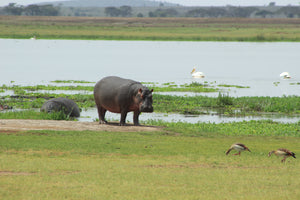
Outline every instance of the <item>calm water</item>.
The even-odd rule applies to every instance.
[[[0,39],[0,84],[10,84],[11,80],[16,84],[28,85],[47,84],[54,80],[78,80],[97,81],[108,75],[115,75],[145,82],[153,82],[160,83],[173,82],[177,84],[188,83],[195,81],[202,82],[206,81],[210,83],[247,86],[251,88],[245,89],[228,88],[223,92],[228,92],[230,96],[269,96],[300,95],[300,85],[294,85],[300,82],[300,43],[254,43],[222,42],[163,42],[141,41],[102,41],[58,40],[22,40]],[[212,115],[195,117],[170,115],[169,116],[154,114],[143,114],[141,120],[147,115],[149,118],[175,120],[205,121],[218,122],[230,120],[249,120],[245,118],[226,118]],[[194,66],[207,76],[203,79],[192,79],[190,72]],[[280,79],[279,74],[285,70],[291,74],[292,78],[288,80]],[[90,119],[98,117],[94,110],[81,113],[90,117],[89,113],[95,113]],[[217,93],[203,95],[217,96]],[[130,115],[127,120],[132,121]],[[196,95],[190,93],[185,95]]]

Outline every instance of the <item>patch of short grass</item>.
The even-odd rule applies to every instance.
[[[74,118],[72,118],[65,114],[63,111],[59,112],[53,112],[49,113],[41,112],[34,110],[23,110],[21,111],[13,111],[1,112],[0,115],[0,119],[31,119],[54,120],[74,120]]]
[[[214,137],[222,135],[225,136],[287,136],[300,137],[300,121],[297,123],[285,123],[275,122],[271,120],[255,120],[238,122],[222,123],[209,123],[201,122],[195,123],[173,122],[166,122],[158,120],[149,120],[144,123],[151,125],[158,126],[165,126],[166,130],[187,136],[200,137],[198,136]]]
[[[279,157],[267,157],[267,153],[271,150],[281,147],[289,148],[297,154],[300,150],[298,137],[225,136],[213,137],[193,137],[168,131],[158,132],[136,132],[132,133],[77,131],[31,131],[27,132],[11,133],[0,132],[0,197],[4,199],[140,199],[250,199],[297,199],[300,193],[299,164],[298,159],[288,158],[286,163],[281,163]],[[225,155],[225,151],[235,142],[241,142],[246,144],[252,152],[243,152],[241,156]]]

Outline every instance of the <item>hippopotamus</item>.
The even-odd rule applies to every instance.
[[[121,126],[125,125],[127,113],[132,111],[134,112],[133,119],[134,125],[139,125],[139,116],[141,112],[153,112],[152,99],[152,95],[153,89],[151,90],[144,86],[139,82],[114,76],[110,76],[104,78],[97,82],[94,88],[94,97],[97,108],[98,109],[99,121],[100,124],[107,123],[105,119],[105,114],[107,110],[114,113],[121,113],[120,124]]]
[[[41,110],[42,112],[46,112],[50,113],[51,112],[55,112],[64,111],[65,114],[71,117],[80,117],[80,110],[77,105],[74,101],[66,98],[60,97],[59,98],[55,98],[47,101],[42,105]]]

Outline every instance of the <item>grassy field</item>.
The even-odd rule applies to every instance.
[[[0,199],[10,200],[61,199],[103,199],[107,200],[126,199],[181,199],[300,199],[300,176],[298,159],[288,158],[286,163],[280,163],[281,158],[267,156],[268,152],[280,148],[288,148],[298,155],[300,150],[300,129],[299,122],[287,124],[274,122],[270,120],[258,121],[223,123],[200,123],[192,124],[179,122],[175,123],[151,120],[141,123],[146,125],[164,127],[158,132],[127,132],[57,131],[45,130],[21,132],[11,131],[0,131]],[[155,94],[154,99],[154,108],[162,112],[195,112],[200,108],[244,109],[248,112],[257,113],[261,111],[282,113],[286,115],[299,113],[299,97],[295,96],[283,97],[253,97],[233,98],[223,94],[218,97],[178,97]],[[1,99],[1,103],[17,108],[30,109],[19,112],[0,112],[0,119],[61,119],[61,115],[54,113],[50,115],[36,111],[47,98],[61,96],[66,94],[48,94],[49,90],[78,90],[91,91],[92,87],[48,86],[8,86],[2,85],[0,89],[4,91],[13,89],[15,97],[8,96]],[[252,152],[243,152],[241,156],[225,155],[225,151],[235,142],[240,142],[246,144]],[[76,95],[66,95],[84,108],[94,106],[94,101],[91,94]],[[168,91],[169,89],[177,91],[178,87],[171,83],[167,83],[162,87],[158,87],[154,90]],[[203,85],[190,84],[182,87],[189,89],[193,88],[200,91]],[[68,84],[78,81],[62,81]],[[179,104],[182,109],[178,110]]]
[[[151,199],[155,200],[162,199],[274,199],[300,199],[299,161],[289,157],[285,163],[281,163],[279,157],[267,157],[268,151],[282,147],[288,147],[296,153],[300,151],[300,137],[232,136],[223,136],[216,132],[206,136],[196,135],[192,136],[167,129],[160,132],[139,132],[129,133],[107,132],[90,132],[36,131],[8,133],[4,132],[0,133],[0,197],[7,200],[20,199],[74,199]],[[235,142],[244,142],[252,152],[243,152],[241,156],[225,155],[225,151]]]
[[[235,18],[221,19],[191,18],[106,18],[84,17],[41,17],[19,16],[0,16],[0,38],[22,38],[26,39],[35,36],[39,39],[75,39],[108,40],[159,40],[182,41],[300,41],[300,19],[241,19]]]

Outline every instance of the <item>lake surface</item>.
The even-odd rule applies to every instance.
[[[0,39],[0,71],[1,77],[0,84],[8,84],[12,81],[16,84],[25,85],[48,84],[54,80],[83,80],[95,82],[106,76],[114,75],[128,78],[143,82],[165,83],[170,82],[177,84],[206,81],[215,85],[224,84],[246,86],[251,88],[224,88],[224,92],[234,97],[243,96],[269,96],[300,95],[300,89],[300,68],[300,43],[258,43],[236,42],[166,42],[144,41],[97,41],[75,40],[30,40]],[[227,121],[227,118],[211,115],[196,120],[214,122]],[[190,73],[193,67],[205,74],[205,79],[193,79]],[[289,72],[293,78],[286,80],[280,79],[279,74],[285,71]],[[217,96],[219,93],[201,94],[188,93],[183,95],[200,95]],[[178,116],[176,120],[185,119],[188,116]],[[146,114],[156,119],[161,118],[151,114]],[[168,119],[174,120],[169,114]],[[239,118],[229,120],[244,120]],[[127,120],[132,121],[129,115]],[[194,116],[189,118],[194,121]]]

